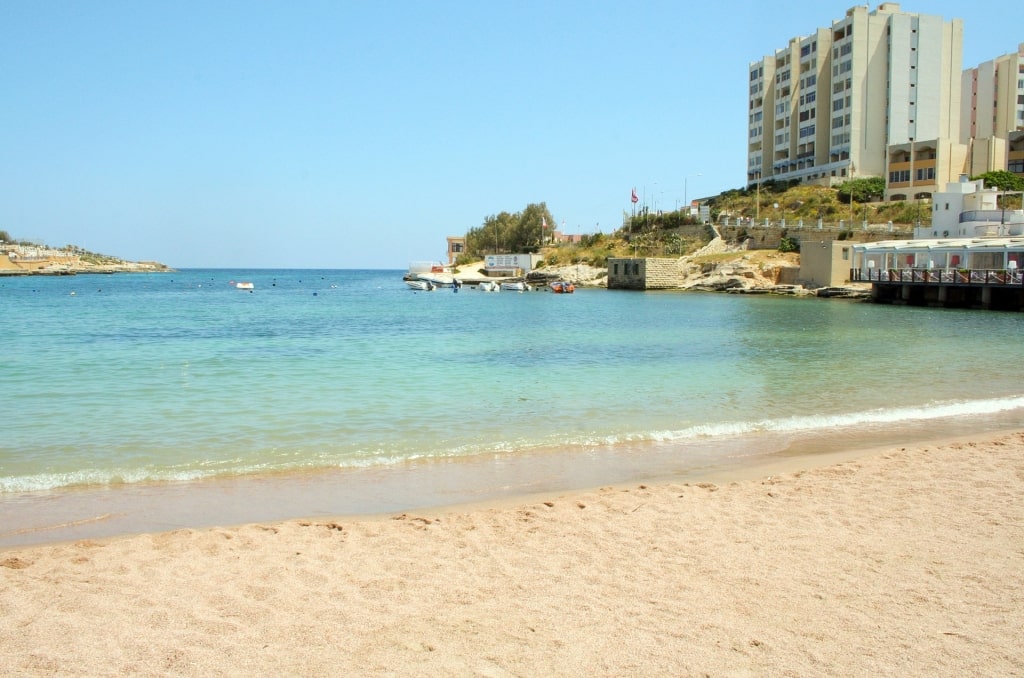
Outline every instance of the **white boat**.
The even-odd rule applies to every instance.
[[[457,286],[456,281],[453,275],[443,273],[439,274],[435,273],[422,273],[415,276],[416,279],[428,282],[436,288],[443,287],[450,287]]]
[[[498,282],[494,281],[486,281],[482,282],[477,286],[480,291],[491,292],[496,292],[500,291],[500,286]]]
[[[411,289],[421,291],[431,291],[435,289],[435,285],[430,281],[415,279],[417,280],[405,280],[406,285]]]
[[[523,292],[528,291],[532,288],[528,284],[522,281],[508,281],[501,283],[501,289],[507,291],[514,291]]]
[[[235,288],[243,290],[254,290],[254,283],[250,282],[235,282]]]

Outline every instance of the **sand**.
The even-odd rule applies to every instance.
[[[237,675],[566,676],[816,675],[1024,676],[1024,432],[982,440],[877,452],[838,465],[716,485],[670,483],[638,484],[508,503],[374,518],[310,520],[173,532],[0,551],[0,675]]]

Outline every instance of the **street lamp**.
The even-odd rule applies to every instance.
[[[693,177],[698,177],[703,175],[699,171],[698,173],[684,177],[684,208],[688,216],[690,213],[690,205],[688,199],[688,178]]]
[[[756,186],[756,192],[755,215],[755,225],[759,223],[760,193],[761,173],[760,169],[755,171],[757,179]]]

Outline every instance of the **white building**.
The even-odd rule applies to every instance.
[[[982,180],[969,181],[964,175],[960,181],[948,184],[945,191],[935,193],[932,198],[931,226],[916,226],[914,233],[915,239],[941,238],[973,238],[1024,235],[1024,211],[999,208],[999,197],[1004,193],[995,189],[986,189]]]
[[[749,66],[748,185],[771,179],[833,185],[857,177],[886,176],[888,197],[904,200],[928,195],[961,174],[967,149],[960,141],[960,85],[962,62],[962,20],[902,12],[898,3],[885,2],[872,12],[865,6],[851,7],[844,17],[805,36],[791,38],[785,47]]]

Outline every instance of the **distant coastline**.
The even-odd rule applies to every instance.
[[[173,269],[162,263],[146,261],[136,262],[90,253],[75,249],[53,249],[32,245],[5,243],[0,245],[0,276],[21,276],[25,275],[40,276],[51,276],[91,274],[172,272]]]

